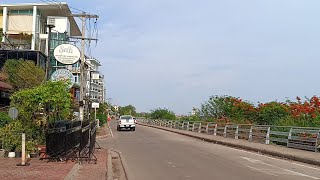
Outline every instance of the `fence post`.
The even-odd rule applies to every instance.
[[[235,134],[235,139],[238,139],[239,130],[239,126],[237,124]]]
[[[223,136],[226,137],[227,137],[227,125],[225,125],[224,130]]]
[[[215,124],[214,132],[214,136],[218,135],[217,134],[217,128],[218,124]]]
[[[320,144],[319,145],[320,141],[320,131],[318,131],[318,133],[316,143],[315,152],[319,152]]]
[[[269,144],[270,142],[270,131],[271,127],[268,127],[268,128],[266,136],[266,140],[265,144]]]
[[[288,148],[289,146],[289,140],[291,139],[292,133],[292,129],[291,127],[288,135],[287,146]]]
[[[195,127],[195,123],[193,122],[192,132],[193,130],[194,132]]]
[[[209,123],[207,123],[206,128],[206,134],[210,133],[209,132]]]
[[[202,124],[201,121],[199,124],[199,128],[198,133],[201,133],[202,127],[201,128]]]
[[[186,130],[189,131],[189,121],[187,122],[187,126]]]
[[[251,141],[252,141],[252,135],[253,131],[252,133],[253,129],[253,126],[250,127],[249,136],[248,140]]]

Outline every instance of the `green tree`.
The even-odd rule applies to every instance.
[[[201,114],[203,114],[205,118],[209,120],[216,119],[226,119],[226,123],[229,123],[230,120],[233,123],[250,123],[255,121],[256,117],[256,109],[253,105],[253,104],[243,100],[239,98],[237,98],[230,96],[211,96],[208,101],[201,105]]]
[[[282,119],[286,119],[290,114],[289,112],[290,108],[287,104],[283,103],[275,102],[276,101],[272,102],[271,102],[263,104],[259,104],[258,109],[257,120],[255,121],[259,124],[274,125]]]
[[[0,128],[4,127],[5,125],[10,123],[12,120],[12,119],[8,114],[4,112],[0,112]]]
[[[38,86],[44,82],[45,78],[45,71],[41,67],[36,65],[33,61],[20,59],[21,60],[16,60],[12,59],[14,60],[7,60],[3,67],[1,71],[6,74],[8,78],[7,82],[11,84],[14,88],[16,90],[34,87]]]
[[[119,106],[119,111],[120,115],[129,115],[136,116],[136,108],[132,105],[126,105],[128,106],[120,107]]]
[[[157,109],[151,110],[150,117],[152,119],[159,119],[174,120],[176,119],[176,117],[174,112],[169,110],[170,109],[163,108],[159,108]]]
[[[27,121],[34,120],[35,114],[39,113],[44,111],[44,109],[49,109],[48,113],[46,113],[47,118],[51,121],[53,121],[61,119],[65,119],[69,117],[71,113],[72,102],[71,95],[68,88],[68,84],[62,81],[53,82],[49,81],[37,87],[22,90],[15,92],[11,97],[11,106],[17,107],[19,111],[19,118]]]

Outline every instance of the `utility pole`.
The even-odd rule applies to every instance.
[[[86,103],[87,105],[86,107],[88,108],[88,103],[89,102],[85,101],[85,89],[86,85],[85,70],[85,40],[93,40],[89,38],[86,38],[86,20],[89,18],[99,18],[99,16],[98,15],[88,14],[84,12],[80,13],[82,14],[72,14],[69,16],[77,17],[81,18],[82,24],[82,34],[81,38],[77,38],[77,39],[81,39],[81,56],[80,75],[80,106],[79,110],[80,116],[80,120],[83,121],[84,119],[84,111]],[[74,38],[76,37],[71,37]]]
[[[52,24],[47,24],[48,30],[48,39],[47,43],[48,41],[47,49],[48,47],[48,52],[46,64],[46,79],[49,80],[50,78],[49,70],[50,68],[49,69],[50,64],[49,66],[51,59],[51,36],[52,28],[56,27]]]

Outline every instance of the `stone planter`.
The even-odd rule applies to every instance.
[[[8,155],[9,158],[14,158],[15,156],[15,152],[9,152]]]

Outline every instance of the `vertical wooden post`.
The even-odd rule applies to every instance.
[[[22,133],[22,150],[21,163],[17,164],[17,166],[27,166],[31,164],[27,163],[26,162],[26,151],[25,147],[26,143],[25,142],[26,140],[25,133]]]

